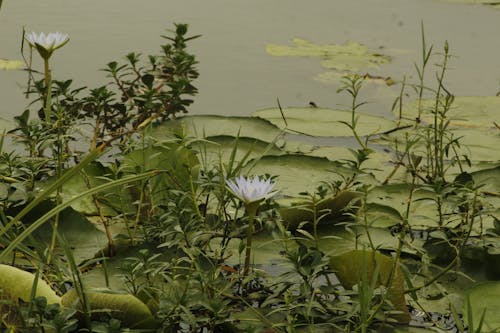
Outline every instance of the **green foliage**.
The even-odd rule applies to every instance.
[[[404,79],[393,107],[399,115],[396,121],[358,113],[364,77],[352,73],[344,78],[340,91],[352,97],[347,111],[312,108],[273,108],[257,111],[253,117],[177,116],[186,113],[197,90],[193,84],[198,75],[195,56],[187,52],[187,44],[198,36],[188,36],[186,24],[176,24],[160,54],[143,59],[141,53],[128,53],[124,63],[110,61],[105,70],[113,82],[93,89],[72,88],[73,80],[38,79],[36,70],[29,71],[27,95],[33,97],[31,108],[15,118],[16,128],[8,133],[24,151],[7,152],[0,141],[0,259],[37,271],[37,276],[7,265],[0,265],[0,288],[10,304],[0,309],[1,329],[25,329],[52,332],[119,332],[128,330],[174,332],[299,331],[360,332],[393,331],[397,323],[407,325],[415,316],[409,307],[453,313],[459,330],[494,330],[496,312],[483,311],[477,302],[496,294],[494,283],[472,284],[469,272],[477,280],[498,277],[497,266],[500,250],[498,159],[491,148],[498,135],[493,113],[497,98],[455,98],[444,83],[451,54],[446,43],[439,61],[436,87],[428,87],[427,72],[435,56],[422,34],[422,61],[417,67],[417,83]],[[389,59],[356,44],[330,46],[298,41],[296,47],[269,47],[276,55],[323,56],[325,66],[342,69],[386,63]],[[278,197],[247,206],[228,192],[226,180],[242,175],[268,177],[277,183]],[[465,308],[447,307],[449,299],[472,285]],[[319,136],[345,136],[345,142],[360,149],[327,146]],[[470,154],[463,145],[481,131],[480,155]],[[402,103],[410,87],[417,100],[410,104]],[[90,123],[90,135],[75,131]],[[51,287],[63,294],[64,309],[59,306],[59,297]],[[488,120],[468,119],[480,113]],[[460,311],[466,314],[466,325],[460,321]],[[473,126],[475,132],[467,132],[466,126]],[[80,151],[88,144],[88,155]]]

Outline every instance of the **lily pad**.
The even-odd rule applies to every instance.
[[[473,4],[478,4],[489,5],[495,7],[500,6],[500,1],[484,0],[441,0],[443,1],[456,3]]]
[[[252,116],[267,120],[276,126],[292,133],[298,133],[313,136],[336,137],[353,135],[352,131],[344,122],[351,123],[352,114],[350,111],[321,108],[285,108],[282,111],[287,123],[284,121],[281,113],[278,108],[270,108],[253,112]],[[377,116],[366,114],[356,113],[358,120],[356,129],[359,136],[364,136],[384,132],[397,126],[393,121]]]
[[[484,320],[481,332],[493,332],[500,328],[500,282],[485,282],[476,285],[469,290],[467,294],[469,297],[474,326],[474,331],[476,331],[481,317],[484,310],[485,312]],[[465,307],[464,314],[466,315],[469,313]],[[467,306],[466,302],[463,306]]]
[[[496,162],[500,161],[500,152],[498,148],[500,145],[500,130],[496,129],[489,129],[485,128],[481,129],[477,128],[471,129],[455,129],[454,131],[455,137],[460,137],[461,146],[458,150],[459,154],[467,155],[471,161],[478,162]]]
[[[107,245],[107,240],[104,232],[100,230],[91,222],[81,214],[70,208],[61,212],[58,227],[58,231],[66,240],[72,251],[72,254],[76,262],[79,263],[87,259],[93,258],[98,251]],[[49,245],[52,233],[52,226],[48,224],[45,224],[35,231],[35,237]]]
[[[377,279],[376,286],[385,286],[389,285],[389,278],[394,265],[392,258],[373,251],[354,250],[337,256],[330,256],[330,266],[334,269],[339,280],[345,288],[350,289],[361,281],[364,273],[363,266],[366,268],[366,273],[367,281],[364,282],[370,284],[373,278]],[[400,312],[391,316],[401,323],[409,323],[410,316],[404,295],[404,276],[402,270],[397,265],[395,271],[392,275],[392,282],[389,287],[387,293],[387,297],[394,307],[394,308]],[[378,267],[379,272],[379,276],[374,276],[375,272]]]
[[[266,120],[250,117],[239,117],[211,115],[201,115],[199,116],[187,116],[181,117],[175,120],[165,122],[158,126],[152,128],[150,135],[158,139],[171,139],[175,134],[184,133],[192,137],[203,138],[207,137],[222,136],[245,137],[256,138],[265,142],[274,142],[283,132]]]
[[[500,167],[495,168],[487,169],[471,173],[476,185],[481,185],[481,191],[483,194],[482,200],[488,203],[490,207],[490,214],[494,216],[496,219],[500,220]]]
[[[343,71],[357,71],[361,69],[369,67],[377,69],[379,65],[389,63],[390,57],[370,51],[367,46],[351,41],[342,45],[336,44],[314,44],[304,39],[296,38],[293,41],[293,46],[270,44],[266,46],[266,51],[273,56],[287,56],[316,57],[321,58],[321,65],[327,68]]]
[[[215,136],[213,137],[207,137],[205,141],[201,141],[193,144],[193,148],[196,152],[201,164],[207,167],[218,165],[220,160],[224,165],[228,163],[234,150],[235,150],[235,154],[233,158],[235,163],[250,159],[259,158],[265,155],[280,155],[285,153],[274,144],[262,141],[257,139],[244,137],[238,138],[231,136]]]
[[[451,110],[447,112],[447,117],[450,121],[450,126],[460,128],[495,128],[494,122],[500,125],[500,114],[498,111],[500,108],[500,96],[459,96],[454,99]],[[426,122],[432,123],[434,115],[429,111],[434,109],[435,100],[427,100],[422,101],[422,105],[423,111],[421,119]],[[407,104],[403,111],[404,115],[410,118],[414,118],[417,114],[418,106],[418,101],[414,101]]]
[[[330,161],[325,158],[314,157],[302,155],[287,154],[279,156],[265,156],[257,160],[250,161],[244,168],[244,172],[250,175],[263,175],[268,174],[278,176],[276,188],[279,189],[281,194],[288,196],[297,197],[299,193],[307,191],[313,193],[317,187],[324,181],[335,181],[341,179],[340,173],[347,174],[352,172],[338,163]]]
[[[179,144],[171,142],[142,149],[135,150],[126,155],[123,162],[123,169],[127,172],[134,173],[138,171],[143,172],[150,170],[166,170],[168,173],[161,173],[152,178],[148,181],[153,199],[157,202],[162,202],[166,197],[166,190],[171,189],[186,190],[190,190],[191,183],[194,183],[199,174],[199,160],[193,151]]]
[[[260,232],[252,237],[252,263],[258,267],[264,266],[267,273],[277,275],[283,272],[280,267],[284,259],[282,253],[285,248],[290,249],[297,247],[297,243],[292,240],[287,240],[275,239],[270,233]],[[226,256],[225,263],[231,265],[243,265],[244,257],[244,253],[239,253],[242,241],[236,238],[232,238],[227,246],[225,254]],[[212,241],[215,248],[216,247],[220,246],[220,239],[215,237]]]
[[[4,130],[6,130],[6,131],[11,129],[14,128],[14,125],[12,121],[9,121],[4,119],[0,117],[0,135],[2,135]]]
[[[110,171],[100,163],[94,162],[85,167],[84,171],[76,175],[64,183],[61,195],[64,201],[72,198],[93,187],[106,183],[107,181],[105,177]],[[97,194],[96,196],[102,209],[102,213],[107,216],[111,216],[116,215],[116,210],[112,207],[121,208],[126,208],[126,211],[131,212],[130,207],[131,198],[127,192],[122,190],[113,189],[105,193]],[[81,213],[87,215],[99,215],[93,196],[87,196],[72,204],[72,208]]]
[[[374,150],[368,154],[368,159],[364,161],[361,167],[364,172],[374,175],[377,180],[382,181],[392,172],[394,165],[389,161],[393,160],[392,155],[386,152]],[[322,157],[325,157],[333,161],[355,161],[355,156],[353,155],[353,151],[345,147],[323,146],[315,147],[306,155]]]
[[[404,216],[406,212],[411,185],[407,184],[389,184],[375,187],[368,194],[368,203],[373,204],[371,207],[375,212],[379,211],[381,215],[378,216],[381,220],[384,214],[388,214],[393,210],[399,211],[399,216]],[[436,197],[431,191],[420,189],[413,192],[409,213],[409,223],[415,228],[437,227],[437,215],[436,204],[431,200]],[[389,214],[392,216],[389,220],[393,219],[397,221],[398,215]],[[385,206],[389,208],[382,208]]]
[[[368,229],[360,224],[351,223],[342,225],[328,225],[322,226],[319,230],[319,235],[318,246],[324,252],[331,255],[339,255],[354,250],[362,248],[370,249],[373,243],[373,248],[380,250],[395,251],[398,246],[398,238],[392,234],[388,228],[384,228],[369,226]],[[402,249],[402,253],[412,254],[416,254],[416,249],[423,249],[424,241],[419,238],[412,239],[411,235],[405,238],[405,244],[411,244],[411,246],[404,245]]]
[[[346,75],[350,75],[343,72],[331,71],[327,71],[314,76],[314,80],[324,83],[331,84],[337,84],[342,81],[342,80]],[[391,86],[395,84],[395,80],[388,76],[372,75],[368,73],[361,76],[364,78],[364,82],[386,85],[387,86]]]
[[[98,292],[92,292],[86,291],[87,301],[92,311],[95,312],[101,311],[111,313],[112,316],[122,321],[126,327],[137,328],[154,328],[155,326],[154,318],[150,310],[144,303],[134,296],[129,294],[118,294]],[[62,304],[65,306],[81,310],[81,301],[74,288],[62,296]]]
[[[0,59],[0,70],[14,70],[22,68],[26,65],[25,64],[23,61],[14,60],[10,60]]]
[[[0,264],[0,292],[1,298],[7,297],[8,298],[17,301],[19,298],[25,302],[29,302],[31,298],[31,292],[35,279],[35,275],[31,273],[9,265]],[[36,296],[38,297],[42,296],[46,298],[48,304],[61,304],[61,299],[47,283],[41,279],[37,283]]]
[[[321,224],[345,218],[347,218],[347,209],[350,204],[354,204],[354,200],[359,197],[359,193],[348,191],[342,191],[335,196],[326,198],[319,201],[316,205],[316,212],[317,216],[322,216],[321,220]],[[289,207],[283,207],[279,209],[279,213],[289,229],[296,229],[301,222],[312,222],[314,218],[313,208],[314,208],[310,202],[299,202]],[[348,211],[352,213],[354,207]]]

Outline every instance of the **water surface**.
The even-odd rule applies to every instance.
[[[413,63],[420,55],[420,21],[424,22],[428,43],[434,43],[436,50],[441,50],[443,41],[448,40],[453,54],[452,69],[448,75],[448,87],[455,95],[493,95],[500,90],[500,38],[500,10],[481,5],[454,4],[435,0],[316,0],[312,1],[292,0],[210,0],[150,0],[146,1],[126,0],[43,0],[5,0],[0,13],[0,58],[19,59],[20,40],[23,26],[28,30],[43,31],[62,31],[70,34],[71,41],[52,57],[54,76],[58,79],[74,78],[75,86],[95,87],[104,83],[104,73],[99,71],[107,62],[118,59],[129,52],[157,53],[162,42],[160,35],[175,22],[190,24],[191,33],[204,35],[191,44],[191,49],[198,57],[201,76],[197,83],[200,91],[191,109],[196,114],[248,115],[255,110],[276,105],[276,97],[286,106],[303,106],[312,101],[321,106],[332,107],[349,102],[347,98],[335,94],[337,86],[314,81],[313,77],[323,71],[317,59],[273,57],[265,53],[266,44],[290,44],[293,37],[301,37],[317,43],[343,43],[349,39],[365,44],[375,51],[392,55],[393,62],[369,73],[401,79],[404,74],[414,76]],[[7,119],[20,113],[28,104],[21,93],[26,81],[26,73],[1,71],[0,76],[0,115]],[[371,102],[364,110],[386,114],[398,89],[372,84],[367,87],[363,97]]]

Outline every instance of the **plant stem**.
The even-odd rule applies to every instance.
[[[246,205],[246,209],[248,216],[247,240],[246,247],[245,260],[243,273],[243,277],[246,277],[248,275],[250,267],[251,253],[252,241],[254,230],[254,220],[258,206],[258,203],[251,203]]]
[[[51,74],[49,66],[49,58],[45,58],[44,60],[45,82],[46,92],[45,109],[44,107],[45,121],[48,126],[51,122]]]
[[[57,146],[56,157],[57,161],[56,170],[56,177],[57,179],[61,178],[62,173],[63,169],[63,147],[64,145],[62,137],[61,121],[64,116],[59,108],[58,115],[58,121],[56,122],[57,130]],[[60,217],[60,213],[56,213],[53,225],[53,231],[50,245],[48,250],[47,259],[47,265],[49,265],[51,261],[53,252],[55,248],[56,242],[56,237],[58,232],[58,228]],[[56,206],[58,206],[62,203],[62,199],[61,195],[62,191],[62,185],[56,188]],[[46,70],[48,67],[48,60],[46,60]],[[50,91],[47,95],[50,96]],[[50,83],[50,76],[49,78],[49,85]]]

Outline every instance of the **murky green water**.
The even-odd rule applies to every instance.
[[[265,52],[266,44],[290,44],[293,37],[301,37],[317,43],[343,43],[349,39],[365,44],[375,51],[390,55],[393,59],[392,63],[370,71],[372,75],[390,76],[398,81],[405,74],[414,76],[413,63],[420,55],[420,20],[424,21],[428,41],[440,51],[443,40],[448,40],[455,55],[448,77],[448,88],[457,95],[493,95],[500,90],[500,37],[500,10],[488,6],[456,4],[431,0],[317,0],[313,1],[291,0],[256,0],[252,1],[218,0],[152,0],[144,1],[122,0],[43,0],[4,0],[0,15],[0,58],[19,59],[20,40],[23,26],[28,30],[43,31],[62,31],[70,34],[71,41],[52,58],[54,76],[59,79],[74,78],[76,85],[93,87],[104,83],[104,73],[97,70],[108,62],[119,58],[131,51],[155,53],[162,41],[159,36],[175,22],[189,23],[193,34],[203,34],[202,38],[193,42],[191,50],[198,56],[201,75],[198,84],[200,91],[191,110],[198,114],[247,115],[258,109],[275,106],[277,96],[283,105],[303,106],[312,101],[321,106],[332,107],[347,102],[347,98],[335,94],[337,86],[314,81],[313,77],[323,71],[317,59],[274,57]],[[22,94],[22,88],[26,82],[25,72],[0,71],[0,112],[2,117],[8,119],[22,111],[27,104]],[[372,102],[366,107],[373,113],[387,113],[398,88],[372,84],[367,87],[364,98]]]

